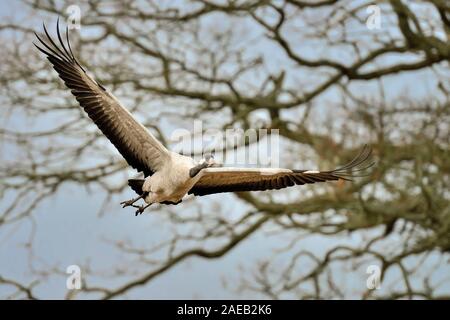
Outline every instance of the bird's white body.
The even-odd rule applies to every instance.
[[[172,152],[171,151],[169,159],[160,170],[156,171],[152,176],[146,178],[142,190],[149,193],[144,199],[146,203],[157,203],[167,201],[175,203],[179,202],[194,185],[201,175],[197,175],[192,178],[189,173],[190,169],[196,166],[197,164],[192,158]]]

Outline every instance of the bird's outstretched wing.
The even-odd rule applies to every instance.
[[[169,158],[169,151],[142,125],[120,103],[115,97],[88,75],[74,56],[70,45],[67,27],[66,31],[66,46],[60,33],[58,20],[57,28],[58,45],[53,41],[44,24],[44,30],[47,42],[43,40],[39,35],[35,34],[42,46],[34,45],[45,54],[65,84],[71,91],[88,115],[103,133],[114,145],[130,165],[147,176],[151,175],[161,167]]]
[[[374,163],[370,160],[372,151],[369,147],[365,146],[357,157],[347,164],[337,169],[328,171],[296,170],[277,168],[231,168],[227,167],[213,168],[209,168],[202,170],[201,177],[188,193],[200,196],[218,193],[229,192],[258,191],[276,189],[280,189],[296,185],[310,184],[318,182],[332,181],[341,179],[346,180],[352,180],[352,178],[364,175],[364,170],[370,168]]]

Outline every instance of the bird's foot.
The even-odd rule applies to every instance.
[[[147,208],[152,204],[150,202],[150,204],[138,206],[133,206],[139,209],[137,210],[136,211],[135,216],[142,214],[145,210]]]
[[[139,197],[125,201],[124,201],[119,204],[123,205],[122,208],[124,208],[130,206],[136,207],[137,206],[133,205],[134,203],[145,196],[145,194],[140,195]]]
[[[138,207],[138,210],[136,210],[135,215],[136,217],[139,213],[139,215],[143,213],[144,211],[144,206],[142,205]]]
[[[120,203],[122,205],[122,209],[123,208],[130,206],[133,206],[134,200],[135,199],[129,199],[131,200],[124,201]]]

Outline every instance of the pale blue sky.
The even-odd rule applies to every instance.
[[[73,183],[66,183],[61,187],[56,196],[46,200],[35,210],[34,219],[39,224],[34,239],[34,248],[38,258],[34,261],[38,267],[55,268],[63,274],[66,266],[86,262],[89,258],[92,262],[92,268],[108,271],[122,262],[122,256],[106,242],[104,238],[113,239],[131,238],[137,243],[152,245],[169,235],[171,231],[166,219],[162,217],[163,211],[156,211],[144,216],[135,218],[131,210],[122,210],[117,204],[122,200],[128,198],[133,194],[128,190],[113,199],[102,218],[96,216],[103,199],[96,194],[96,189],[88,191]],[[282,236],[279,241],[274,241],[274,236],[268,237],[259,231],[224,257],[216,260],[192,258],[184,262],[145,286],[132,291],[126,296],[132,298],[206,298],[211,299],[222,298],[260,298],[258,295],[245,293],[241,296],[237,296],[230,290],[224,290],[222,282],[223,277],[231,280],[231,287],[238,286],[239,275],[238,266],[254,267],[257,260],[268,258],[272,249],[286,243]],[[29,236],[33,225],[29,220],[0,229],[0,274],[29,283],[35,278],[30,272],[27,252],[23,247]],[[429,70],[387,77],[383,79],[387,95],[390,99],[406,93],[411,97],[423,98],[434,88],[435,77]],[[357,243],[362,240],[355,234],[345,234],[333,239],[313,237],[302,242],[308,249],[318,253],[322,252],[338,239],[343,243]],[[45,298],[61,298],[65,292],[65,276],[51,277],[49,281],[37,286],[36,294]],[[201,198],[196,201],[212,202],[217,201],[232,214],[243,210],[241,204],[231,195],[216,195],[208,198]],[[28,15],[20,9],[20,4],[3,1],[0,4],[0,18],[7,17],[16,20]],[[351,287],[360,288],[365,286],[365,268],[360,268],[341,275],[347,280]],[[285,60],[280,57],[280,52],[265,44],[259,44],[266,47],[265,55],[274,59],[269,67],[276,69],[280,62]],[[361,82],[353,84],[361,94],[372,95],[376,87],[372,84]],[[337,95],[336,90],[330,90],[320,98],[319,102],[336,99]],[[12,117],[10,124],[17,128],[26,127],[20,116]],[[318,48],[312,46],[304,46],[302,53],[313,56]],[[121,285],[122,281],[107,280],[101,284]],[[42,24],[34,21],[30,25],[36,30],[40,30]],[[162,128],[169,136],[171,128],[167,125]],[[46,119],[40,125],[52,124],[52,119]],[[326,107],[319,109],[318,113],[328,114]],[[448,267],[444,266],[439,276],[448,272]],[[173,209],[182,213],[183,205]],[[5,292],[5,288],[0,287],[0,297]],[[335,53],[336,58],[340,58],[339,53]],[[289,80],[295,82],[295,78]]]

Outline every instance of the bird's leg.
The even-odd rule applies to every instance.
[[[123,205],[123,209],[124,208],[128,206],[133,206],[134,203],[140,199],[145,197],[146,195],[146,193],[144,193],[138,197],[136,197],[136,198],[121,202],[120,204]],[[136,207],[135,205],[134,207]]]
[[[136,210],[135,216],[142,214],[145,210],[145,209],[149,207],[152,203],[150,203],[144,206],[144,205],[139,206],[137,212]]]

